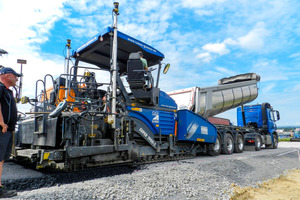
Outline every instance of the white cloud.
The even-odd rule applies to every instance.
[[[196,57],[204,62],[208,63],[213,59],[212,55],[208,52],[203,52],[205,53],[199,53]]]
[[[0,2],[0,16],[1,22],[0,41],[1,47],[10,53],[2,59],[1,57],[0,60],[1,64],[14,68],[16,71],[20,71],[20,65],[16,63],[17,59],[27,59],[27,64],[23,66],[23,95],[25,95],[33,97],[35,90],[35,83],[37,79],[42,79],[45,74],[51,74],[57,77],[59,73],[63,73],[63,64],[64,60],[63,57],[55,55],[45,55],[40,52],[40,45],[47,41],[55,22],[66,15],[63,5],[64,1],[62,0],[43,2],[45,1],[33,0],[28,0],[26,1],[4,1]]]
[[[270,93],[276,86],[276,84],[275,83],[272,83],[268,84],[264,84],[264,87],[262,89],[261,94],[263,94],[267,96],[269,92]]]
[[[207,10],[199,9],[201,10],[196,10],[195,13],[200,16],[211,16],[215,13],[214,12],[213,10]]]
[[[207,44],[203,46],[202,47],[203,50],[214,53],[221,55],[222,55],[226,54],[230,52],[230,50],[226,48],[226,44],[224,43],[213,43],[215,44],[210,43],[208,44]]]
[[[64,0],[50,1],[46,3],[42,1],[36,0],[30,0],[26,1],[18,1],[16,6],[16,1],[8,1],[2,2],[2,5],[0,7],[0,12],[1,26],[6,28],[1,28],[0,37],[0,41],[2,48],[6,48],[9,53],[16,53],[20,54],[23,52],[33,48],[37,48],[36,44],[40,44],[47,41],[47,35],[52,28],[55,22],[60,18],[64,16],[63,4]]]
[[[199,16],[210,16],[215,15],[217,11],[216,6],[223,4],[226,0],[196,0],[198,1],[190,0],[182,0],[181,4],[183,4],[179,7],[190,8],[188,9],[193,9],[195,13]]]
[[[284,92],[298,92],[299,94],[300,90],[300,83],[299,83],[295,85],[294,85],[290,88],[289,88]]]
[[[226,38],[223,42],[219,43],[209,43],[202,46],[203,52],[197,55],[197,58],[201,58],[206,57],[205,62],[210,62],[212,59],[212,55],[208,56],[207,52],[219,55],[220,56],[230,53],[230,48],[233,47],[238,47],[242,49],[254,51],[259,51],[263,49],[264,47],[264,42],[265,38],[269,35],[269,31],[265,29],[265,24],[262,22],[258,22],[253,29],[249,31],[246,35],[239,37],[235,40],[231,38]]]
[[[298,53],[294,53],[288,57],[292,58],[299,59],[300,59],[300,52],[296,52]]]
[[[71,6],[74,10],[82,14],[88,14],[98,10],[102,10],[100,8],[104,6],[110,6],[111,10],[112,10],[113,5],[113,1],[104,1],[86,0],[68,0],[65,4]]]
[[[254,64],[251,70],[252,71],[260,75],[261,77],[261,82],[272,81],[279,81],[288,80],[288,77],[286,73],[284,73],[284,67],[283,67],[280,65],[279,65],[277,60],[261,60],[263,61],[258,61],[258,62]]]
[[[217,4],[225,2],[225,0],[197,0],[198,1],[192,0],[182,0],[182,4],[184,7],[191,8],[202,8],[204,7],[214,5],[212,4]]]
[[[230,53],[230,51],[227,47],[227,44],[233,44],[236,42],[231,39],[229,38],[230,39],[226,39],[224,42],[220,43],[209,43],[202,46],[202,52],[199,53],[200,50],[196,48],[194,49],[193,50],[194,53],[198,53],[195,57],[206,63],[208,63],[212,61],[215,57],[214,54],[216,54],[220,56]]]
[[[248,34],[237,39],[238,43],[240,46],[242,48],[250,50],[259,50],[263,48],[264,46],[264,41],[265,37],[269,35],[269,31],[265,28],[265,24],[262,22],[258,22],[254,28]]]
[[[266,37],[270,35],[270,33],[265,27],[265,23],[263,22],[257,22],[253,29],[249,31],[246,35],[241,36],[234,40],[235,39],[229,38],[225,39],[223,43],[222,44],[229,46],[236,46],[241,48],[242,49],[254,51],[258,51],[262,50],[265,46],[265,41]],[[225,48],[229,48],[227,47],[225,46]]]
[[[68,18],[66,20],[69,25],[85,26],[83,25],[85,25],[85,21],[82,19]]]
[[[145,0],[141,2],[138,4],[143,6],[137,6],[137,8],[138,12],[145,13],[155,13],[152,11],[157,11],[158,9],[162,4],[160,0],[156,1],[153,1]]]
[[[216,67],[216,70],[219,72],[221,72],[222,76],[226,76],[227,75],[231,76],[236,75],[236,72],[223,67]]]
[[[238,42],[230,38],[226,38],[228,39],[225,39],[223,43],[227,45],[238,45]]]

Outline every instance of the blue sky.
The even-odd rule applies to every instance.
[[[261,78],[259,85],[259,97],[252,103],[270,102],[281,114],[281,119],[277,125],[300,125],[300,28],[299,17],[300,2],[296,0],[285,1],[279,0],[270,1],[266,0],[247,1],[243,0],[197,0],[146,0],[142,1],[120,0],[119,30],[129,35],[149,44],[165,54],[165,62],[171,63],[171,68],[167,75],[162,76],[160,84],[161,89],[167,91],[195,86],[203,87],[217,85],[218,79],[238,74],[252,72],[259,74]],[[112,23],[111,11],[113,6],[113,1],[71,0],[67,1],[63,0],[48,1],[38,0],[0,0],[0,17],[1,21],[0,42],[0,48],[4,49],[10,53],[0,58],[0,64],[19,70],[19,66],[16,62],[17,58],[26,59],[28,63],[23,69],[24,74],[23,83],[24,89],[22,94],[33,97],[35,80],[43,78],[45,74],[50,73],[57,77],[63,71],[64,61],[63,52],[67,39],[71,39],[73,50]],[[221,115],[221,117],[227,117],[236,122],[234,110]]]

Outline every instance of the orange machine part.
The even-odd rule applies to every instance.
[[[177,136],[177,121],[175,121],[175,133],[174,134],[176,138]]]
[[[65,92],[64,88],[65,88],[64,86],[60,86],[60,88],[58,94],[56,105],[58,105],[65,97]],[[67,95],[67,99],[65,99],[69,102],[73,102],[76,100],[73,98],[75,95],[74,90],[70,90],[70,91]]]
[[[50,93],[53,89],[53,86],[52,86],[46,89],[46,96],[48,100],[50,97]],[[41,96],[41,102],[45,101],[44,93],[42,93]]]
[[[57,95],[55,103],[56,107],[63,99],[64,101],[65,96],[65,92],[64,88],[65,88],[64,86],[60,86],[59,92],[58,93],[58,97]],[[68,92],[67,99],[65,99],[69,102],[73,102],[76,100],[73,98],[75,95],[74,90],[71,90],[69,94]],[[53,89],[53,86],[52,86],[48,88],[47,87],[46,94],[47,99],[51,98],[50,97],[50,94]],[[43,93],[41,96],[41,102],[45,101],[45,98]],[[77,107],[73,109],[74,112],[78,112],[81,111]]]

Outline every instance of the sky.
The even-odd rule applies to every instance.
[[[218,79],[244,73],[257,73],[262,77],[258,85],[259,89],[259,96],[252,104],[267,102],[280,112],[281,118],[276,124],[280,126],[300,125],[300,0],[255,0],[163,0],[119,0],[118,30],[152,46],[164,54],[165,58],[163,62],[172,64],[168,74],[161,76],[160,85],[161,90],[168,91],[196,86],[205,87],[218,85]],[[20,64],[17,64],[17,59],[27,59],[27,64],[23,66],[23,95],[33,98],[35,91],[35,82],[39,79],[43,79],[46,74],[51,74],[55,77],[64,72],[64,60],[66,40],[71,38],[73,51],[74,50],[107,27],[112,25],[112,15],[113,1],[107,0],[57,0],[53,1],[37,0],[0,0],[0,48],[5,50],[9,53],[0,57],[0,65],[9,66],[20,72]],[[220,115],[236,123],[236,110],[231,110]]]

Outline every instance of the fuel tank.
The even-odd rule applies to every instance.
[[[201,88],[197,86],[185,89],[177,90],[166,93],[174,99],[178,106],[178,110],[184,109],[188,109],[195,112],[205,118],[211,117],[226,111],[240,106],[251,102],[257,98],[258,94],[258,89],[257,84],[260,80],[260,76],[254,73],[249,73],[243,74],[226,78],[220,79],[218,86],[206,87]]]

